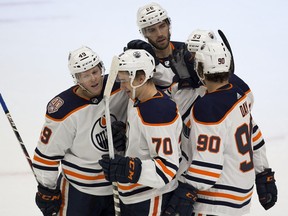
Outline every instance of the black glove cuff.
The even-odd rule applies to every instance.
[[[129,169],[127,175],[128,180],[129,178],[129,182],[133,183],[137,183],[140,177],[142,169],[142,163],[140,159],[136,157],[134,158],[129,158],[129,166],[128,164]]]
[[[43,198],[45,195],[45,199],[49,200],[50,198],[50,197],[54,199],[61,194],[59,189],[58,188],[54,189],[49,189],[49,188],[44,186],[40,184],[39,184],[37,188],[38,188],[38,192],[37,194]],[[59,198],[60,200],[60,197]]]
[[[194,203],[197,199],[198,198],[197,193],[198,190],[193,186],[189,184],[185,183],[179,182],[178,188],[176,190],[175,195],[180,197],[184,199]]]
[[[274,173],[276,172],[273,172],[271,168],[268,168],[266,169],[262,172],[256,175],[256,183],[258,184],[261,183],[259,184],[263,183],[261,184],[266,183],[270,183],[275,182]]]

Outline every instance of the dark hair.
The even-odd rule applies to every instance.
[[[206,74],[204,75],[206,80],[214,82],[221,83],[225,81],[229,80],[230,74],[230,72],[222,72],[222,73]]]
[[[230,74],[230,70],[229,68],[229,72],[225,72],[209,74],[204,74],[203,71],[203,64],[204,63],[200,62],[199,61],[197,70],[200,77],[205,77],[205,80],[214,82],[221,83],[225,81],[229,80],[230,76],[231,72]]]

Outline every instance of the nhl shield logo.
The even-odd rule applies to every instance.
[[[54,98],[53,101],[52,99],[48,105],[47,109],[49,114],[57,112],[62,105],[64,104],[64,100],[59,97]]]

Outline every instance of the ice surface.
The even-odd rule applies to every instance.
[[[30,156],[32,156],[42,127],[47,102],[58,93],[70,87],[73,83],[67,67],[68,52],[84,45],[91,46],[100,56],[108,68],[113,56],[122,52],[123,48],[130,40],[138,38],[143,39],[139,33],[136,24],[136,12],[139,7],[149,2],[141,0],[129,1],[95,1],[65,0],[61,1],[45,0],[0,0],[0,92],[4,98]],[[210,29],[216,32],[218,28],[222,29],[226,35],[233,50],[236,66],[235,73],[245,80],[254,92],[255,102],[253,109],[254,118],[260,127],[265,138],[270,165],[276,172],[275,176],[279,192],[279,200],[275,207],[266,212],[259,204],[255,193],[252,202],[251,216],[286,216],[288,208],[287,170],[288,134],[287,96],[288,92],[287,65],[288,30],[287,25],[288,16],[287,11],[288,1],[282,0],[269,1],[255,0],[232,1],[226,0],[213,1],[209,0],[197,1],[186,0],[180,1],[161,1],[156,1],[166,8],[172,21],[172,40],[184,41],[195,28]],[[34,202],[36,183],[16,138],[4,114],[0,109],[0,215],[15,216],[41,215]]]

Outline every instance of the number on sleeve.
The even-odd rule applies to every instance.
[[[45,126],[41,134],[40,139],[43,144],[48,144],[50,138],[52,133],[52,130],[50,128],[46,127]]]
[[[250,159],[247,163],[247,160],[244,161],[240,163],[240,169],[241,171],[246,172],[250,171],[254,166],[252,158],[253,158],[253,152],[251,144],[251,136],[249,130],[249,126],[246,124],[244,124],[238,128],[235,134],[235,137],[237,148],[240,154],[243,155],[249,154]]]
[[[156,144],[156,150],[157,154],[158,154],[161,147],[162,147],[162,150],[165,155],[171,155],[173,152],[171,140],[169,137],[167,137],[163,139],[161,138],[152,138],[152,143]]]
[[[202,135],[199,135],[197,143],[197,150],[200,151],[205,151],[207,150],[212,153],[217,153],[219,152],[221,140],[220,137],[216,136],[213,136],[209,137],[206,135],[200,134]]]
[[[249,160],[245,160],[240,163],[240,170],[243,172],[247,172],[254,168],[253,159],[253,152],[251,138],[251,130],[249,129],[249,125],[245,124],[244,124],[237,128],[237,129],[235,133],[235,141],[237,146],[238,152],[243,156],[249,155]],[[216,136],[209,136],[202,134],[201,133],[198,137],[197,144],[197,150],[200,152],[208,151],[212,153],[218,153],[220,148],[221,141],[220,137]],[[252,128],[251,122],[250,124],[250,128]]]

